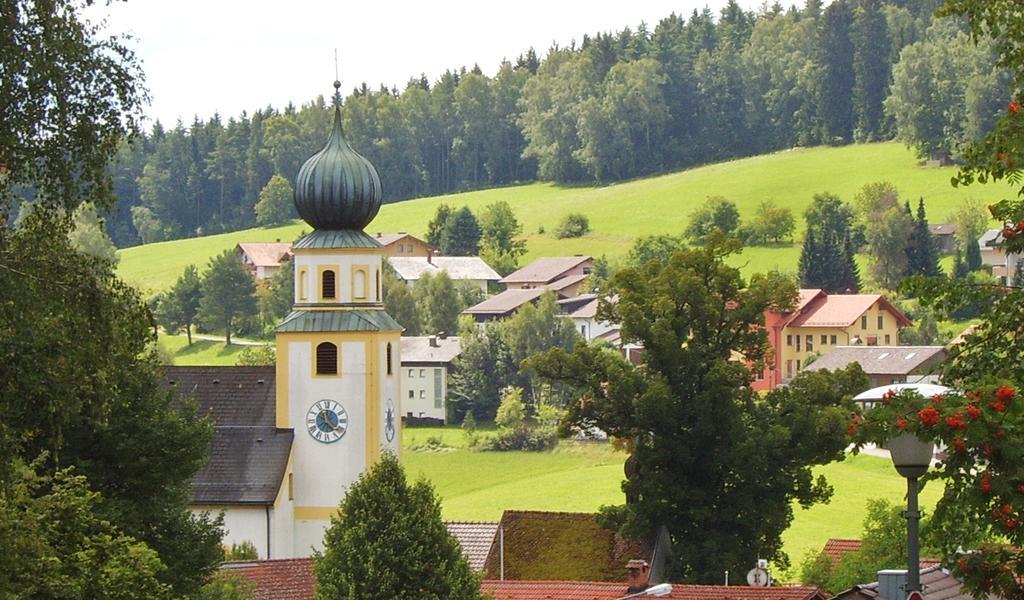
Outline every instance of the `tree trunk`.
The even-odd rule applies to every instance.
[[[191,324],[186,324],[186,329],[188,344],[190,346],[192,345],[191,326]]]

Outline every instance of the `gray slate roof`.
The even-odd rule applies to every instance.
[[[923,597],[927,600],[971,600],[971,595],[960,592],[961,582],[947,571],[938,566],[921,569],[920,580],[923,590]],[[850,590],[841,593],[834,597],[838,600],[846,598],[876,598],[880,600],[901,600],[897,598],[887,598],[879,593],[879,585],[877,581],[868,584],[855,586]],[[997,596],[989,594],[988,599],[997,600]]]
[[[481,258],[476,256],[435,256],[429,259],[425,257],[388,257],[388,262],[402,280],[407,281],[414,281],[420,279],[425,272],[434,275],[442,271],[446,272],[451,279],[456,280],[496,281],[500,280],[500,275],[495,271]]]
[[[463,314],[480,315],[507,315],[527,303],[537,299],[545,293],[554,293],[544,288],[531,288],[527,289],[510,289],[502,292],[464,310]]]
[[[173,389],[179,398],[195,398],[200,414],[210,418],[216,427],[209,460],[193,479],[192,504],[214,505],[243,504],[267,505],[273,504],[284,476],[293,438],[293,430],[275,428],[275,367],[164,367],[164,384]]]
[[[362,331],[400,331],[404,328],[382,309],[354,309],[352,310],[317,311],[292,311],[275,330],[279,332],[292,333],[301,332],[339,332]]]
[[[844,368],[857,361],[867,375],[908,375],[918,369],[945,360],[946,352],[943,346],[840,346],[833,349],[811,363],[808,368],[812,370],[826,369],[831,371]]]
[[[449,336],[443,339],[433,336],[401,337],[401,361],[403,365],[417,363],[449,364],[459,355],[461,349],[460,338]],[[436,346],[430,344],[431,337],[435,340]]]
[[[559,278],[568,271],[580,264],[592,259],[588,256],[573,256],[571,257],[546,257],[538,259],[501,279],[501,283],[549,283]]]

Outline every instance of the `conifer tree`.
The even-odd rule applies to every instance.
[[[935,276],[941,273],[938,264],[938,259],[936,243],[929,229],[925,209],[923,198],[920,198],[914,223],[914,228],[907,247],[908,269],[908,275],[916,275]],[[907,208],[909,212],[909,202]]]
[[[820,288],[830,293],[857,292],[860,287],[859,270],[855,261],[856,245],[852,229],[853,211],[835,195],[819,193],[805,215],[807,231],[800,260],[800,284],[806,288]]]
[[[453,212],[447,221],[442,232],[440,245],[444,254],[454,256],[473,256],[478,254],[481,236],[481,230],[476,218],[466,205],[458,210]]]
[[[968,240],[967,244],[966,255],[967,267],[969,272],[974,272],[982,267],[983,262],[980,250],[980,246],[977,240]]]
[[[859,140],[875,140],[882,133],[883,117],[883,102],[888,92],[891,67],[889,62],[890,44],[886,20],[879,0],[861,0],[855,14],[852,29],[854,82],[853,93],[853,106],[856,117],[857,136]]]
[[[799,277],[801,288],[822,288],[825,284],[821,268],[821,262],[819,259],[820,251],[813,229],[808,229],[806,233],[799,261]]]
[[[474,600],[481,597],[478,580],[461,552],[458,542],[449,534],[441,518],[440,504],[428,482],[421,480],[410,486],[400,463],[394,454],[387,453],[349,488],[324,536],[324,551],[315,555],[316,598],[324,600],[348,599],[353,600]]]

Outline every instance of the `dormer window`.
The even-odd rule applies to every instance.
[[[335,344],[328,342],[324,342],[317,345],[316,350],[316,375],[338,375],[338,350]]]
[[[336,273],[332,270],[326,270],[322,272],[321,279],[321,299],[336,299]]]

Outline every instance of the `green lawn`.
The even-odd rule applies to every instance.
[[[465,434],[456,428],[407,428],[403,433],[402,461],[411,478],[424,477],[432,482],[441,499],[444,519],[498,521],[504,509],[524,509],[593,512],[602,505],[624,502],[620,487],[626,454],[612,450],[608,444],[563,442],[555,451],[544,453],[500,453],[472,451],[465,447]],[[859,538],[868,498],[884,498],[896,503],[904,502],[905,480],[896,473],[888,459],[859,455],[818,469],[835,488],[831,503],[807,509],[796,507],[794,523],[784,535],[785,549],[797,568],[809,550],[819,550],[830,537]],[[441,438],[452,449],[428,452],[410,450],[433,436]],[[921,503],[924,508],[933,507],[942,490],[933,485],[923,492]]]
[[[367,229],[368,233],[405,231],[422,236],[439,203],[445,202],[454,206],[468,205],[474,212],[499,199],[509,201],[523,225],[528,251],[525,261],[542,256],[578,254],[621,256],[636,237],[654,234],[678,234],[683,230],[691,212],[709,195],[722,195],[736,202],[744,216],[751,214],[762,200],[771,200],[801,215],[816,193],[830,191],[849,201],[865,182],[890,180],[912,202],[923,195],[932,222],[941,222],[964,198],[975,197],[987,201],[1011,190],[1003,184],[954,189],[949,182],[955,168],[920,168],[913,153],[898,143],[885,143],[792,150],[711,165],[665,175],[604,186],[562,186],[549,183],[538,183],[405,201],[386,205]],[[290,225],[274,228],[259,228],[212,236],[152,244],[120,250],[119,275],[148,292],[168,288],[189,263],[204,267],[212,256],[243,241],[292,241],[310,227],[298,221]],[[795,272],[800,247],[794,246],[749,249],[735,260],[748,274],[774,268]],[[562,216],[573,211],[587,214],[592,231],[580,239],[556,240],[551,233]],[[547,233],[537,233],[542,226]]]
[[[162,352],[170,356],[173,365],[182,366],[210,366],[235,365],[239,354],[246,346],[236,344],[228,345],[221,341],[211,341],[194,339],[192,345],[188,345],[186,335],[171,335],[161,332],[158,339],[158,345]]]

